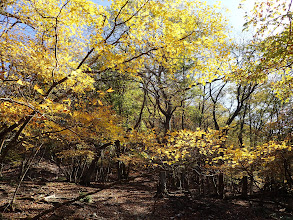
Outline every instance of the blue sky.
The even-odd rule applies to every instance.
[[[219,2],[222,2],[221,3],[222,6],[230,10],[229,11],[228,13],[225,12],[223,13],[229,20],[230,25],[233,26],[233,34],[236,35],[241,35],[242,30],[243,28],[243,24],[245,23],[244,14],[245,16],[245,11],[248,11],[252,9],[254,4],[255,0],[246,0],[246,1],[243,6],[243,9],[238,9],[239,3],[240,5],[241,0],[224,0]],[[207,4],[214,4],[220,1],[219,0],[205,0],[209,3]]]

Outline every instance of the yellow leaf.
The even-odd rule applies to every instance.
[[[99,105],[103,106],[103,104],[99,99],[98,101]]]
[[[45,94],[43,90],[41,88],[40,89],[38,85],[35,85],[34,88],[36,91],[43,95]]]
[[[21,84],[19,85],[24,85],[24,83],[20,78],[16,83]]]
[[[111,88],[110,88],[106,91],[109,93],[113,92],[115,91]]]

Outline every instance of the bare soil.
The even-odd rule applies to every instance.
[[[152,175],[148,175],[141,173],[136,173],[131,176],[129,181],[100,184],[93,183],[91,187],[87,187],[67,182],[50,181],[37,179],[36,181],[27,180],[22,183],[15,202],[14,210],[5,209],[5,205],[10,201],[15,190],[17,183],[9,179],[0,181],[0,207],[2,207],[0,219],[42,219],[46,220],[61,219],[95,219],[102,220],[111,219],[116,220],[162,219],[197,219],[210,220],[214,219],[237,220],[247,219],[251,220],[256,219],[293,219],[292,213],[287,209],[279,205],[272,202],[261,202],[237,199],[223,200],[213,198],[197,197],[191,194],[185,195],[179,191],[172,194],[168,197],[158,199],[154,197],[156,190],[156,180]]]

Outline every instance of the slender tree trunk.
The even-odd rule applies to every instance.
[[[144,97],[140,112],[138,119],[134,127],[134,130],[138,129],[141,123],[143,111],[146,103],[147,97],[147,91],[148,90],[144,89]]]
[[[4,160],[9,151],[10,150],[15,146],[18,144],[18,139],[20,135],[24,129],[30,121],[34,116],[36,112],[34,112],[30,115],[25,117],[25,120],[23,121],[21,126],[12,139],[7,145],[4,149],[2,149],[0,160],[0,162],[1,164]],[[3,139],[1,140],[4,140],[6,134],[3,134]]]
[[[171,130],[171,124],[172,114],[166,114],[165,117],[164,130],[164,134],[168,134],[166,133]]]
[[[250,175],[250,179],[249,188],[249,194],[252,195],[253,195],[253,187],[254,179],[253,175],[254,174]]]
[[[245,198],[246,199],[248,195],[248,180],[247,176],[243,176],[242,181],[242,189],[241,194],[242,198]]]
[[[199,103],[199,109],[201,113],[199,120],[199,122],[198,127],[202,128],[202,123],[204,118],[205,104],[205,95],[202,95],[202,103]],[[205,94],[206,85],[205,87],[204,85],[203,90],[203,94]]]
[[[117,176],[118,180],[126,179],[128,178],[129,170],[127,170],[125,163],[121,161],[117,161]],[[116,140],[115,142],[116,150],[116,154],[118,159],[122,154],[123,152],[124,154],[123,146],[122,148],[121,144],[119,140]]]
[[[167,185],[167,172],[165,171],[160,171],[159,174],[159,181],[157,187],[157,191],[155,197],[160,198],[162,198],[168,196]]]
[[[223,199],[224,197],[224,177],[222,171],[220,174],[219,172],[218,181],[218,194],[220,199]]]
[[[219,130],[220,128],[217,121],[216,116],[216,103],[214,103],[213,106],[213,113],[212,111],[214,125],[216,130]]]
[[[216,185],[214,180],[214,176],[210,176],[207,178],[210,186],[210,191],[213,196],[217,195],[217,190]]]
[[[6,125],[0,134],[0,139],[3,140],[8,133],[12,131],[19,126],[25,121],[26,117],[24,117],[19,120],[19,121],[8,127]]]
[[[240,120],[240,126],[238,138],[240,146],[241,147],[243,147],[243,137],[244,127],[245,119],[247,111],[247,104],[245,104],[244,109],[243,115],[242,116]]]
[[[14,209],[13,205],[15,201],[17,193],[21,185],[21,184],[25,177],[33,162],[37,154],[41,148],[43,144],[41,144],[35,152],[34,155],[33,155],[28,163],[27,167],[24,172],[20,178],[19,182],[15,190],[12,198],[10,202],[6,207],[5,210],[9,208],[13,211],[14,211]]]
[[[205,195],[206,194],[205,183],[204,178],[202,175],[200,178],[200,194]]]
[[[291,190],[293,182],[291,171],[290,168],[290,166],[287,159],[283,156],[283,161],[285,176],[286,179],[289,187]]]
[[[3,155],[1,154],[4,144],[5,138],[3,138],[0,145],[0,155]]]
[[[185,102],[183,102],[182,105],[182,109],[181,124],[181,129],[184,130],[185,128],[184,119],[185,121]]]

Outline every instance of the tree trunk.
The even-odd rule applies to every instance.
[[[250,179],[249,188],[249,194],[252,195],[253,195],[253,187],[254,179],[253,175],[254,174],[250,175]]]
[[[97,163],[99,159],[100,155],[97,155],[91,163],[89,167],[86,169],[84,171],[83,175],[82,175],[80,180],[80,184],[85,186],[89,186],[90,184],[91,179],[93,175],[96,171]]]
[[[205,185],[205,181],[203,176],[201,176],[200,181],[200,193],[201,195],[205,195],[206,193]]]
[[[165,171],[160,171],[159,176],[159,182],[157,186],[157,191],[155,197],[160,198],[162,198],[168,196],[167,185],[167,172]]]
[[[134,127],[134,130],[137,130],[139,127],[141,123],[143,112],[146,102],[147,98],[147,91],[148,90],[144,89],[144,97],[140,112],[139,116],[136,123]]]
[[[182,104],[182,108],[181,123],[181,129],[184,130],[185,128],[184,119],[185,121],[185,102],[183,102]]]
[[[189,191],[189,183],[188,178],[186,174],[186,173],[185,169],[181,174],[181,181],[182,187],[184,191]]]
[[[208,179],[210,189],[209,190],[212,196],[216,196],[217,194],[217,190],[214,179],[214,176],[209,176],[208,178],[207,176],[207,181]]]
[[[128,179],[129,171],[129,169],[127,169],[125,163],[121,161],[117,161],[117,177],[119,181],[123,179]],[[121,146],[121,144],[119,140],[116,140],[115,143],[116,149],[116,153],[118,159],[122,154],[123,154],[125,150],[123,146]]]
[[[248,180],[247,176],[243,176],[242,181],[242,189],[241,194],[242,198],[247,198],[248,194]]]
[[[247,104],[245,104],[243,114],[240,118],[240,126],[238,138],[240,147],[242,148],[244,143],[243,142],[243,137],[244,127],[245,121],[247,110]]]
[[[164,130],[165,128],[164,133],[164,134],[168,134],[166,133],[171,130],[171,124],[172,114],[168,115],[170,114],[166,115],[165,116]]]
[[[222,172],[221,172],[218,177],[218,194],[220,199],[223,199],[224,197],[224,177]]]
[[[35,113],[34,111],[32,114],[33,115],[26,116],[23,121],[21,126],[17,132],[15,134],[10,142],[6,145],[4,149],[2,147],[2,150],[0,158],[0,163],[3,163],[6,156],[11,149],[20,143],[19,141],[18,143],[18,139],[20,135],[30,121],[33,117]],[[5,134],[3,134],[3,141],[5,137]]]
[[[124,179],[124,180],[128,179],[129,173],[129,165],[127,168],[124,162],[118,161],[117,164],[117,171],[118,179],[119,181]]]

